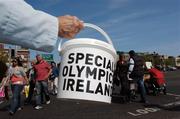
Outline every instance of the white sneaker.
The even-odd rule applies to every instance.
[[[22,109],[22,107],[20,107],[16,110],[21,111]]]
[[[35,107],[34,108],[38,110],[44,107],[38,105]]]
[[[50,100],[45,102],[47,103],[45,104],[50,104]]]
[[[0,101],[0,105],[1,104],[5,101]]]

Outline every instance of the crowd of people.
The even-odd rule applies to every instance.
[[[137,83],[141,97],[141,98],[140,102],[144,103],[148,103],[148,102],[146,98],[146,92],[145,90],[143,77],[144,75],[144,61],[142,57],[137,55],[135,52],[135,51],[132,50],[128,52],[130,57],[128,61],[126,61],[123,53],[119,54],[119,62],[118,60],[117,65],[115,73],[115,78],[114,82],[118,84],[118,85],[121,84],[121,90],[120,94],[127,97],[127,101],[131,101],[131,100],[135,95],[135,86],[132,84]]]
[[[45,104],[50,104],[50,93],[54,95],[56,95],[57,94],[59,70],[59,68],[57,67],[55,62],[51,62],[50,64],[44,60],[41,56],[42,55],[37,55],[35,60],[31,61],[31,68],[26,72],[25,73],[21,59],[18,57],[12,59],[12,65],[8,68],[5,63],[1,62],[0,61],[1,67],[1,74],[2,74],[0,78],[1,80],[1,92],[3,92],[4,90],[5,95],[0,96],[1,98],[1,104],[5,99],[9,101],[9,94],[7,93],[11,92],[7,89],[11,89],[12,95],[12,99],[10,100],[9,113],[11,115],[13,115],[17,110],[21,110],[22,108],[22,104],[20,103],[24,102],[21,100],[22,94],[23,90],[25,90],[25,86],[29,85],[27,97],[25,99],[24,104],[32,104],[32,99],[35,94],[35,100],[36,104],[34,108],[38,110],[42,108],[42,104],[47,103]]]
[[[165,95],[166,93],[166,83],[165,81],[163,72],[152,66],[147,66],[145,62],[143,57],[138,55],[134,50],[130,50],[129,53],[130,58],[127,60],[125,57],[124,53],[120,53],[119,55],[119,59],[116,66],[116,69],[114,77],[114,85],[120,86],[120,95],[125,97],[125,101],[127,102],[131,102],[132,101],[137,97],[136,93],[139,92],[140,94],[140,98],[141,98],[139,102],[146,104],[148,104],[149,103],[146,97],[147,93],[150,94],[150,90],[152,90],[153,94],[156,95],[160,92],[162,91]]]
[[[12,59],[12,65],[9,67],[6,66],[6,64],[0,61],[0,82],[1,80],[0,87],[0,101],[1,103],[5,100],[10,101],[9,112],[10,115],[14,115],[15,111],[22,110],[22,102],[26,105],[32,104],[32,100],[35,99],[35,104],[34,108],[38,110],[41,109],[43,104],[50,104],[51,101],[50,94],[57,95],[58,86],[59,72],[60,64],[56,65],[55,61],[49,63],[43,59],[41,55],[36,55],[36,59],[31,61],[31,67],[26,73],[23,67],[22,60],[18,57]],[[135,85],[138,87],[141,99],[140,102],[146,104],[148,103],[146,96],[146,92],[147,92],[145,83],[145,79],[144,75],[146,70],[145,63],[142,57],[137,55],[134,50],[129,51],[129,56],[130,56],[129,60],[125,60],[125,57],[123,53],[119,53],[119,59],[117,63],[116,68],[114,75],[113,85],[121,85],[120,95],[125,96],[127,101],[130,102],[137,97],[136,93],[137,89]],[[163,75],[160,71],[155,68],[152,68],[148,71],[153,75],[155,75],[153,80],[149,81],[156,84],[154,79],[159,79],[157,78],[164,79]],[[27,96],[22,98],[22,92],[26,92],[25,88],[28,84],[28,92]],[[164,87],[164,95],[166,92],[165,87],[165,83],[162,79],[160,82]],[[12,92],[11,100],[9,100],[9,92]],[[4,92],[4,95],[1,95],[1,92]],[[23,102],[20,98],[25,99]]]

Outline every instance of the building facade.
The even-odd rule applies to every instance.
[[[177,67],[180,67],[180,56],[179,56],[175,58],[175,62]]]

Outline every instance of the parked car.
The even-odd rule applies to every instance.
[[[176,67],[172,66],[167,66],[166,69],[166,71],[176,71],[178,69]]]

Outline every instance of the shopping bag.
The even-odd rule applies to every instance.
[[[29,85],[25,85],[24,88],[25,97],[27,98],[29,93],[29,88],[30,86]]]
[[[6,97],[5,96],[4,88],[0,88],[0,98]]]

